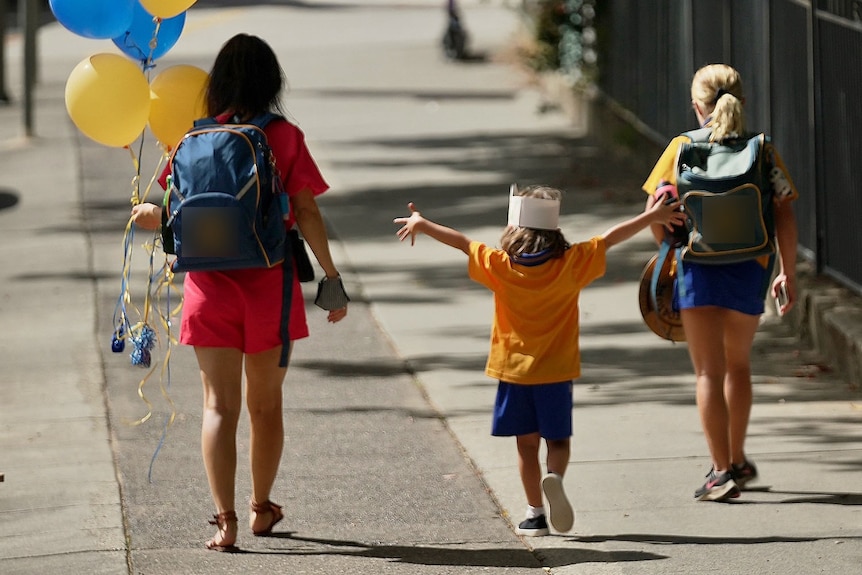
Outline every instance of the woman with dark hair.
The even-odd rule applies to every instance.
[[[252,487],[249,525],[254,535],[268,535],[283,516],[282,508],[269,500],[283,451],[282,386],[288,368],[278,366],[282,343],[280,332],[283,279],[281,264],[270,268],[188,272],[184,284],[184,300],[180,342],[194,347],[203,385],[202,453],[216,512],[212,522],[219,530],[206,544],[206,548],[221,551],[234,549],[238,531],[235,507],[236,435],[242,404],[242,381],[244,369],[246,381],[246,404],[250,420],[250,460]],[[282,113],[280,98],[285,82],[283,70],[270,46],[258,37],[240,33],[225,43],[215,59],[206,89],[207,113],[221,123],[241,123],[266,112]],[[305,144],[303,132],[281,116],[265,126],[265,132],[290,202],[290,217],[284,224],[290,228],[296,223],[328,279],[340,278],[331,255],[324,222],[315,197],[329,189]],[[290,313],[289,337],[291,341],[309,336],[302,292],[295,274]],[[132,218],[138,226],[153,230],[161,224],[161,206],[143,204],[133,207]],[[338,322],[347,315],[347,306],[328,312],[328,322]],[[166,172],[160,182],[165,185]]]

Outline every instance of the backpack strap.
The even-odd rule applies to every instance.
[[[290,234],[286,234],[285,243],[285,257],[282,263],[283,277],[282,304],[282,310],[280,328],[280,333],[282,341],[282,348],[278,366],[286,368],[290,357],[291,343],[289,329],[291,307],[292,309],[294,268],[292,256],[292,248]],[[284,119],[280,115],[269,112],[265,112],[252,118],[244,123],[256,126],[262,130],[272,121],[278,119]],[[287,204],[287,197],[283,190],[280,175],[275,171],[272,178],[272,192],[281,201]],[[282,209],[286,212],[287,205],[283,205]]]
[[[282,119],[282,116],[271,112],[267,112],[256,116],[244,123],[249,124],[256,126],[261,129],[263,129],[272,121],[278,119]]]
[[[279,367],[287,368],[290,355],[291,343],[289,329],[290,312],[292,307],[293,283],[293,279],[294,273],[292,259],[286,255],[285,259],[282,263],[283,277],[282,304],[282,310],[280,328],[280,333],[282,341],[282,348],[279,361]],[[286,254],[292,254],[292,246],[286,245],[285,250]],[[289,234],[285,241],[290,242]]]
[[[711,127],[705,127],[681,133],[681,135],[689,138],[694,143],[709,143],[709,139],[713,131]],[[763,133],[758,134],[749,132],[739,137],[740,140],[748,140],[754,137],[760,137],[761,148],[771,140]]]
[[[712,127],[705,127],[681,133],[681,135],[689,138],[692,142],[697,143],[708,143],[710,137],[712,133]]]
[[[665,262],[669,257],[673,257],[673,252],[674,250],[669,242],[664,239],[661,243],[654,267],[650,284],[650,296],[653,309],[658,310],[658,303],[656,297],[658,282]]]
[[[278,366],[286,368],[290,357],[291,343],[289,330],[290,320],[290,314],[292,306],[294,281],[294,270],[293,259],[289,255],[293,253],[290,234],[286,234],[285,243],[285,257],[282,263],[283,277],[282,304],[282,310],[280,328],[280,334],[282,341],[282,348]],[[254,117],[245,123],[256,126],[262,130],[272,121],[278,119],[283,119],[281,115],[267,112]],[[287,214],[287,198],[282,187],[281,176],[275,171],[272,178],[272,192],[286,205],[282,206],[283,211]]]
[[[291,349],[291,343],[289,329],[294,287],[294,269],[293,260],[290,256],[292,249],[290,234],[286,234],[285,241],[285,257],[282,263],[283,276],[282,309],[280,327],[280,334],[282,341],[282,348],[279,361],[279,367],[287,368]],[[280,175],[275,170],[271,178],[272,192],[282,204],[282,211],[287,214],[287,197],[283,189]],[[263,131],[272,120],[283,119],[280,115],[269,112],[264,112],[243,123],[255,126]]]
[[[210,125],[219,124],[215,117],[205,117],[194,120],[193,127],[197,128],[198,127]]]
[[[254,125],[262,129],[272,121],[276,119],[283,119],[283,116],[270,112],[266,112],[253,117],[249,121],[241,123]],[[210,116],[194,120],[193,125],[195,127],[219,124],[224,123],[218,121],[216,117]],[[240,123],[238,122],[230,122],[233,123]]]

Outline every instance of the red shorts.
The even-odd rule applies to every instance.
[[[276,267],[210,272],[188,272],[185,277],[180,340],[183,344],[206,347],[226,347],[239,349],[245,353],[257,353],[283,345],[280,333],[282,298],[283,272],[281,266]],[[294,274],[289,330],[291,341],[309,336],[302,291]]]

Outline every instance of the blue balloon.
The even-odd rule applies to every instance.
[[[104,39],[113,38],[128,28],[132,20],[134,6],[139,4],[138,0],[49,0],[49,5],[58,22],[66,28],[76,34],[87,38],[98,39]]]
[[[134,0],[133,15],[130,24],[124,32],[112,38],[113,43],[128,56],[135,60],[145,63],[156,60],[165,54],[175,45],[183,30],[186,17],[185,11],[174,17],[161,20],[156,33],[156,18],[144,9],[140,2]],[[151,48],[151,44],[155,39],[155,46]]]

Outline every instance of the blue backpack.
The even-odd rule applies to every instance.
[[[164,199],[162,241],[165,253],[177,255],[172,265],[173,271],[213,271],[252,268],[269,268],[284,263],[281,329],[282,349],[279,366],[286,367],[290,349],[289,324],[293,284],[293,264],[284,258],[290,253],[285,220],[289,212],[289,203],[263,128],[278,116],[267,112],[245,123],[219,123],[213,118],[198,119],[170,156],[168,184]]]
[[[715,143],[709,141],[710,127],[685,133],[692,141],[681,145],[677,159],[677,189],[688,219],[689,235],[681,251],[681,260],[707,264],[722,264],[733,263],[773,254],[775,250],[774,241],[773,190],[764,162],[764,150],[769,140],[762,134]]]
[[[769,138],[761,134],[719,142],[709,142],[711,127],[685,132],[691,141],[680,146],[676,161],[677,185],[673,194],[682,201],[682,211],[687,215],[685,227],[672,236],[666,235],[660,246],[659,253],[645,267],[641,287],[641,312],[649,327],[657,334],[672,341],[685,341],[678,309],[674,307],[674,294],[677,290],[677,277],[686,263],[722,265],[740,262],[775,254],[773,204],[774,186],[765,164],[765,149],[770,145]]]
[[[177,255],[171,267],[175,271],[208,271],[247,268],[273,267],[285,260],[286,230],[284,220],[288,211],[288,203],[263,128],[278,115],[262,114],[243,124],[222,124],[211,118],[199,119],[175,148],[169,160],[170,177],[164,201],[162,237],[164,252]]]

